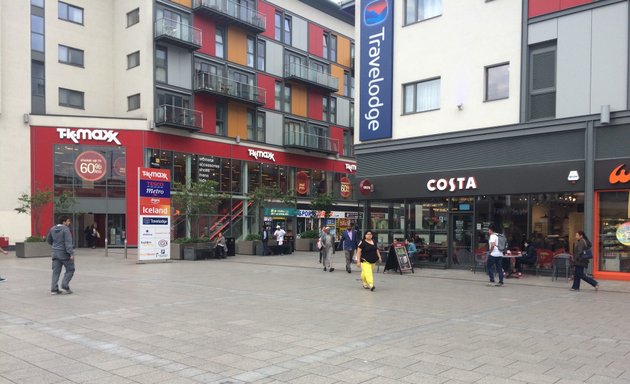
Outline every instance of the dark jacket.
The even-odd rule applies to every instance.
[[[52,227],[49,231],[46,239],[47,243],[52,246],[52,257],[60,259],[67,259],[74,254],[72,236],[67,225],[59,224]]]
[[[342,247],[340,247],[344,250],[356,250],[358,246],[359,241],[357,231],[353,229],[348,229],[350,230],[345,230],[342,232],[341,239]],[[352,239],[350,239],[349,233],[350,231],[352,235]]]
[[[522,262],[527,264],[531,263],[535,263],[537,259],[537,254],[535,246],[531,244],[528,244],[527,248],[524,255],[522,257]]]
[[[588,267],[589,261],[588,259],[584,260],[580,256],[584,250],[589,248],[588,244],[587,244],[586,240],[582,239],[575,241],[573,249],[573,263],[575,266],[579,266]]]

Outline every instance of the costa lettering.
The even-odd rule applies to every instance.
[[[427,183],[427,189],[432,192],[437,191],[445,191],[454,192],[458,190],[464,190],[477,189],[477,183],[475,177],[456,177],[458,178],[443,179],[430,179]]]
[[[248,149],[248,155],[251,157],[255,158],[256,160],[260,157],[261,158],[267,159],[272,161],[275,162],[275,154],[271,152],[267,151],[256,150],[252,149]]]
[[[613,169],[609,176],[609,181],[611,184],[615,184],[619,183],[624,184],[630,182],[630,174],[624,169],[625,165],[626,164],[622,164]]]
[[[345,169],[350,172],[356,172],[357,168],[356,164],[352,164],[346,163],[345,165]]]
[[[74,130],[69,128],[56,128],[60,139],[68,139],[72,141],[76,144],[79,144],[79,140],[105,141],[109,143],[115,143],[120,146],[121,144],[117,137],[118,133],[112,130],[92,129],[78,129]]]

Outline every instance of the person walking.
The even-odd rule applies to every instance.
[[[96,222],[94,222],[91,227],[92,229],[92,249],[95,249],[97,239],[100,239],[100,234],[98,230],[98,226]]]
[[[286,233],[279,224],[276,226],[276,230],[274,233],[275,238],[276,236],[277,243],[279,247],[281,256],[282,255],[284,255],[284,237]]]
[[[88,248],[93,248],[95,243],[95,240],[93,236],[94,227],[93,224],[85,227],[84,234],[86,242]]]
[[[598,282],[585,274],[585,268],[587,268],[589,264],[589,259],[584,259],[580,257],[585,250],[592,248],[592,244],[583,231],[577,231],[575,234],[575,240],[573,250],[573,254],[572,263],[574,267],[574,277],[571,291],[580,291],[580,282],[583,280],[592,286],[597,291],[599,287]]]
[[[334,236],[330,234],[330,227],[324,227],[323,231],[323,235],[319,238],[322,246],[321,248],[323,256],[323,262],[324,266],[323,271],[327,271],[332,272],[334,271],[333,263],[334,243]]]
[[[220,259],[224,259],[226,258],[227,250],[226,240],[224,236],[223,236],[221,232],[218,232],[214,245],[215,254],[216,258]]]
[[[504,285],[504,274],[502,266],[503,253],[499,250],[497,246],[498,242],[498,237],[495,231],[494,225],[490,224],[488,228],[489,238],[489,248],[487,262],[487,270],[489,277],[489,286],[499,286],[499,287]],[[499,283],[495,283],[495,274],[494,269],[496,269],[498,273],[499,277]]]
[[[46,239],[47,243],[52,246],[52,271],[51,294],[54,295],[64,292],[67,294],[73,293],[69,285],[75,271],[73,239],[69,227],[71,224],[71,219],[66,216],[61,216],[58,221],[58,224],[52,227],[48,232]],[[61,272],[63,266],[65,270],[61,285],[61,291],[59,290],[58,283]]]
[[[351,265],[353,262],[353,257],[357,249],[359,241],[357,237],[357,232],[351,224],[347,229],[342,232],[341,239],[341,247],[344,252],[346,263],[346,271],[351,274]]]
[[[272,253],[271,252],[268,245],[270,235],[270,231],[268,226],[267,225],[263,225],[262,236],[261,234],[262,240],[263,252],[263,256],[269,255]]]
[[[8,252],[1,247],[0,248],[0,253],[3,253],[4,255],[8,255]],[[6,282],[7,280],[7,279],[2,277],[1,275],[0,278],[0,283]]]
[[[382,261],[380,251],[373,239],[373,231],[367,230],[362,241],[358,244],[357,253],[357,267],[361,267],[361,277],[363,288],[372,290],[373,292],[375,288],[373,278],[373,269],[374,265],[378,260],[379,264]]]

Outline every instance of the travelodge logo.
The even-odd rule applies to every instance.
[[[620,183],[624,184],[625,183],[630,182],[630,174],[624,169],[625,165],[626,164],[622,164],[618,166],[610,173],[609,178],[609,182],[612,184]]]
[[[370,26],[376,25],[382,23],[387,17],[389,8],[386,0],[376,0],[366,6],[364,13],[364,21],[365,25]]]
[[[68,128],[56,128],[60,139],[68,139],[72,140],[75,144],[79,144],[79,140],[105,141],[109,143],[113,142],[120,146],[121,144],[117,137],[118,133],[112,130],[94,129],[75,129],[75,130]]]

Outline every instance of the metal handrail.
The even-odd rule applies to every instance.
[[[165,36],[164,35],[180,40],[200,46],[202,45],[202,33],[200,29],[191,26],[187,24],[184,24],[175,20],[167,18],[160,18],[155,23],[155,37]]]
[[[266,15],[254,9],[250,8],[231,0],[194,0],[193,5],[193,9],[203,7],[212,9],[241,21],[265,30],[266,28]]]
[[[284,134],[284,145],[297,146],[307,148],[311,148],[333,152],[337,152],[339,147],[338,140],[330,138],[329,136],[319,135],[305,132],[305,129],[285,129]]]
[[[208,90],[251,101],[263,104],[266,104],[266,91],[264,88],[237,81],[229,78],[216,75],[212,73],[199,71],[195,77],[194,90]]]
[[[310,82],[322,85],[334,89],[338,89],[339,85],[339,80],[335,77],[325,72],[297,63],[288,63],[285,67],[285,77],[291,77],[291,76],[306,80]]]
[[[200,129],[203,127],[203,115],[201,112],[172,105],[165,104],[157,107],[156,110],[156,124],[170,124],[182,126],[193,127]]]

